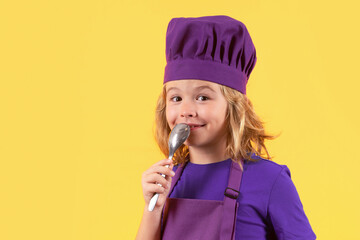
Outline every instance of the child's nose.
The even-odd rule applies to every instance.
[[[181,110],[180,114],[181,112],[181,117],[195,117],[197,115],[196,110],[194,105],[190,103],[183,102],[182,105]]]

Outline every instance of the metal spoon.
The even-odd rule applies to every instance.
[[[169,150],[169,154],[168,159],[172,160],[173,156],[175,152],[186,140],[189,137],[190,133],[190,127],[186,124],[182,123],[178,123],[172,130],[170,134],[168,144]],[[157,192],[150,200],[148,210],[152,212],[154,208],[158,199],[159,195]],[[165,174],[161,174],[162,177],[165,177]],[[169,165],[164,166],[169,168]],[[158,183],[159,186],[163,186],[162,185]]]

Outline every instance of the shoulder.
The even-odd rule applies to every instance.
[[[240,187],[240,191],[242,198],[239,200],[241,204],[249,205],[251,209],[254,209],[259,213],[265,218],[268,213],[269,203],[271,199],[274,194],[274,189],[278,189],[279,183],[287,183],[288,186],[291,183],[290,172],[286,165],[283,165],[270,160],[265,159],[257,156],[255,161],[244,160],[244,168],[242,180]],[[286,189],[280,192],[286,192],[289,190]]]
[[[262,200],[265,205],[263,207],[267,205],[274,188],[280,184],[289,186],[292,185],[292,182],[289,168],[285,165],[277,163],[273,161],[262,158],[257,155],[256,161],[252,161],[246,160],[244,163],[244,168],[242,181],[240,189],[242,190],[244,194],[256,193],[257,196],[262,196]]]
[[[253,175],[258,178],[267,179],[271,179],[275,180],[280,174],[284,174],[289,176],[290,177],[291,176],[289,168],[285,165],[277,163],[273,161],[266,159],[263,158],[259,156],[253,156],[253,158],[257,161],[253,161],[245,160],[244,165],[244,175]]]
[[[251,161],[245,160],[244,167],[243,177],[240,189],[239,207],[237,219],[237,229],[240,229],[238,235],[243,234],[241,230],[254,226],[248,226],[244,223],[258,221],[258,225],[262,226],[264,218],[271,225],[279,239],[293,239],[294,237],[304,239],[315,239],[316,237],[312,230],[304,211],[301,201],[295,186],[290,177],[290,170],[286,165],[280,164],[270,160],[264,159],[260,157],[256,157],[256,161]]]

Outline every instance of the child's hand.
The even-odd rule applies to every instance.
[[[162,210],[162,208],[169,193],[172,177],[176,174],[172,170],[173,166],[172,161],[167,159],[163,159],[152,166],[142,174],[142,182],[143,194],[147,209],[151,198],[152,198],[155,193],[159,193],[159,197],[154,210],[158,209]],[[164,174],[167,176],[164,178],[159,174]],[[156,183],[159,183],[163,186],[161,187]],[[165,165],[169,165],[169,168],[165,167]]]

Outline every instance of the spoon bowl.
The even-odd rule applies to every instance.
[[[179,147],[184,143],[189,136],[190,134],[190,128],[187,124],[183,123],[179,123],[173,128],[170,134],[168,143],[169,151],[169,155],[168,159],[172,159],[174,154]]]

